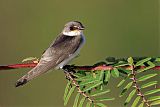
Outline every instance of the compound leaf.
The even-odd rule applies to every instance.
[[[99,81],[94,84],[92,84],[86,87],[83,91],[85,92],[91,90],[91,89],[96,87],[102,84],[103,82],[104,81]]]
[[[64,101],[64,105],[66,106],[70,97],[74,91],[76,87],[77,86],[73,86],[70,90]]]
[[[111,71],[112,76],[116,78],[119,77],[119,72],[117,68],[115,68],[112,70]]]
[[[143,102],[137,107],[143,107],[144,106],[144,102]]]
[[[160,92],[160,89],[153,89],[155,90],[151,90],[144,93],[144,95],[148,95],[153,94],[159,92]]]
[[[109,80],[111,75],[110,74],[110,70],[106,71],[105,72],[105,80],[103,81],[108,82]]]
[[[141,66],[146,62],[150,60],[151,60],[150,56],[149,58],[146,58],[137,62],[135,65],[136,66]]]
[[[140,99],[140,96],[138,96],[134,101],[132,105],[130,106],[132,107],[136,107]]]
[[[123,96],[126,91],[132,86],[133,82],[129,82],[122,91],[120,95],[120,97]]]
[[[160,104],[160,100],[156,100],[158,101],[155,101],[150,104],[151,106],[155,105],[159,105]]]
[[[117,87],[121,87],[119,86],[123,85],[123,83],[127,80],[124,79],[122,80],[121,80],[117,86]]]
[[[135,94],[136,90],[135,88],[133,91],[132,89],[132,91],[127,98],[124,104],[125,105],[127,105]]]
[[[157,75],[156,73],[154,74],[148,74],[141,77],[136,80],[138,81],[141,82],[139,81],[144,81],[153,77]]]
[[[160,96],[151,96],[153,97],[149,97],[148,100],[149,101],[151,101],[160,100]]]
[[[115,100],[115,98],[97,98],[94,100],[99,101],[106,101]]]
[[[111,91],[108,89],[106,90],[98,90],[90,94],[92,96],[99,96],[107,93]]]
[[[63,99],[65,100],[69,90],[70,89],[71,81],[68,81],[67,85],[66,86]]]
[[[84,97],[80,100],[79,107],[83,107],[83,104],[86,98]]]
[[[95,104],[99,107],[108,107],[102,103],[97,103]]]
[[[77,107],[80,95],[80,93],[78,93],[75,98],[75,100],[73,106],[73,107]]]
[[[146,88],[157,84],[157,81],[152,81],[147,83],[142,85],[141,88]]]

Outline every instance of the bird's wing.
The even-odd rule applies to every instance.
[[[52,68],[56,67],[59,64],[66,59],[69,58],[70,55],[74,54],[75,51],[79,48],[80,44],[82,41],[82,40],[81,36],[68,36],[60,34],[60,36],[56,38],[56,39],[44,53],[41,58],[39,64],[38,62],[37,66],[32,69],[25,75],[17,81],[16,86],[18,86],[22,85],[26,83],[30,80],[46,72]]]
[[[80,36],[68,36],[60,34],[62,35],[57,37],[59,38],[56,38],[56,39],[44,53],[41,58],[40,63],[41,61],[43,62],[47,62],[51,64],[48,64],[53,66],[54,64],[54,66],[59,64],[66,59],[71,55],[75,53],[75,52],[79,47],[82,41],[82,37]]]

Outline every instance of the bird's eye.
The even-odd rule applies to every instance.
[[[70,27],[70,30],[73,31],[74,29],[74,27]]]
[[[73,26],[71,27],[70,28],[71,31],[78,29],[78,27],[77,26]]]

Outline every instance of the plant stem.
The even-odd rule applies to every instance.
[[[114,67],[106,65],[107,64],[102,64],[104,65],[92,66],[70,66],[72,67],[76,70],[83,70],[87,71],[96,70],[112,70]],[[0,66],[0,70],[8,70],[12,69],[25,68],[32,68],[36,66],[38,64],[36,63],[20,63],[22,64],[17,64],[3,65]],[[122,66],[119,68],[123,68],[127,70],[131,70],[131,66]],[[160,66],[154,66],[156,67],[152,68],[152,70],[160,70]],[[141,69],[145,68],[145,66],[140,66],[140,70]]]
[[[135,69],[134,65],[131,65],[131,69],[132,73],[131,71],[132,76],[131,80],[133,81],[134,86],[132,87],[135,87],[138,93],[137,95],[141,97],[143,101],[147,106],[147,107],[151,107],[147,100],[144,96],[140,89],[140,87],[138,85],[136,77],[136,73],[134,69]]]
[[[76,86],[78,90],[78,92],[86,98],[92,103],[94,102],[89,96],[84,93],[86,92],[83,92],[80,88],[80,87],[77,83],[76,81],[72,76],[71,72],[69,72],[65,70],[64,71],[68,79],[69,79],[73,82],[71,83]]]

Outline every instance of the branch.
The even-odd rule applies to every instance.
[[[76,66],[70,65],[72,66],[68,65],[65,65],[70,68],[70,67],[75,70],[83,70],[87,71],[96,70],[112,70],[114,67],[104,64],[103,65],[93,66]],[[27,68],[31,68],[35,67],[38,63],[31,62],[33,63],[25,63],[17,64],[3,65],[0,66],[0,70],[8,70],[12,69]],[[122,66],[119,68],[123,68],[127,70],[132,70],[132,67],[130,66]],[[160,70],[160,66],[154,66],[156,67],[152,68],[152,70]],[[140,66],[141,69],[145,68],[145,66]]]
[[[0,66],[0,70],[8,70],[12,69],[25,68],[32,68],[36,66],[38,64],[36,63],[25,63],[23,64],[14,64],[6,65],[2,65]]]
[[[132,86],[137,90],[138,94],[137,95],[141,97],[143,101],[146,105],[147,107],[151,107],[151,106],[147,100],[144,96],[144,95],[141,90],[137,82],[136,74],[136,70],[135,72],[134,68],[135,70],[134,65],[130,66],[132,67],[131,72],[132,70],[131,75],[132,73],[132,78],[130,78],[133,82],[134,85]]]

